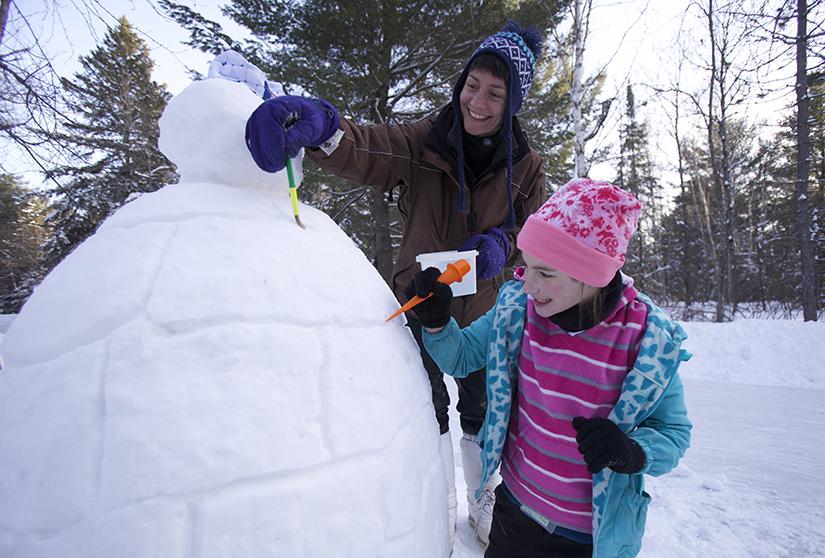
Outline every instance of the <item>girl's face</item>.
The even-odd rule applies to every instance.
[[[598,288],[583,283],[571,277],[526,253],[522,253],[526,266],[524,272],[524,290],[533,300],[535,309],[538,315],[546,318],[568,309],[584,301],[592,299],[599,292]]]
[[[459,97],[465,130],[468,134],[479,137],[491,136],[499,131],[502,125],[507,98],[507,88],[504,80],[495,77],[487,71],[476,69],[470,72]]]

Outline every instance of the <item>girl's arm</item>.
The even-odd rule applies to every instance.
[[[425,327],[423,333],[423,341],[425,347],[443,373],[459,378],[465,377],[469,374],[486,366],[488,338],[491,326],[494,309],[491,309],[488,313],[480,318],[464,329],[459,328],[455,320],[451,318],[449,323],[437,333],[429,333]]]
[[[687,416],[687,410],[684,398],[684,389],[678,373],[671,380],[666,393],[662,401],[650,416],[644,420],[636,430],[629,435],[644,449],[646,457],[646,464],[641,473],[648,474],[652,476],[661,476],[671,471],[676,467],[690,445],[690,436],[692,425]]]

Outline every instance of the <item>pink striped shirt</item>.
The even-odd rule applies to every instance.
[[[631,282],[625,285],[617,309],[606,320],[584,331],[571,334],[535,313],[532,300],[528,299],[527,320],[523,336],[519,364],[517,406],[511,416],[502,462],[501,475],[507,487],[518,500],[550,522],[550,532],[554,524],[583,533],[591,533],[592,511],[592,478],[578,449],[571,422],[574,416],[606,417],[618,400],[623,380],[635,363],[645,326],[646,306],[635,299],[636,291]]]

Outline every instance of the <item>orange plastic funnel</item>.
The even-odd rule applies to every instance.
[[[470,264],[464,259],[460,259],[454,263],[448,263],[446,270],[439,275],[437,281],[448,285],[454,282],[461,281],[466,274],[470,271]],[[427,297],[421,298],[416,295],[385,321],[385,323],[391,320],[415,306],[430,297],[434,293],[430,293]]]

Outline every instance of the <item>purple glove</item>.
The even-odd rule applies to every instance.
[[[474,235],[460,247],[459,251],[477,250],[478,254],[476,258],[476,276],[480,279],[488,279],[496,276],[503,270],[510,247],[508,237],[500,228],[493,227],[485,234]]]
[[[263,170],[269,172],[278,172],[285,167],[287,157],[294,158],[302,147],[318,147],[334,135],[339,126],[339,116],[335,108],[326,101],[318,99],[307,99],[297,96],[281,96],[266,100],[252,113],[247,122],[245,135],[247,146],[257,165]]]

